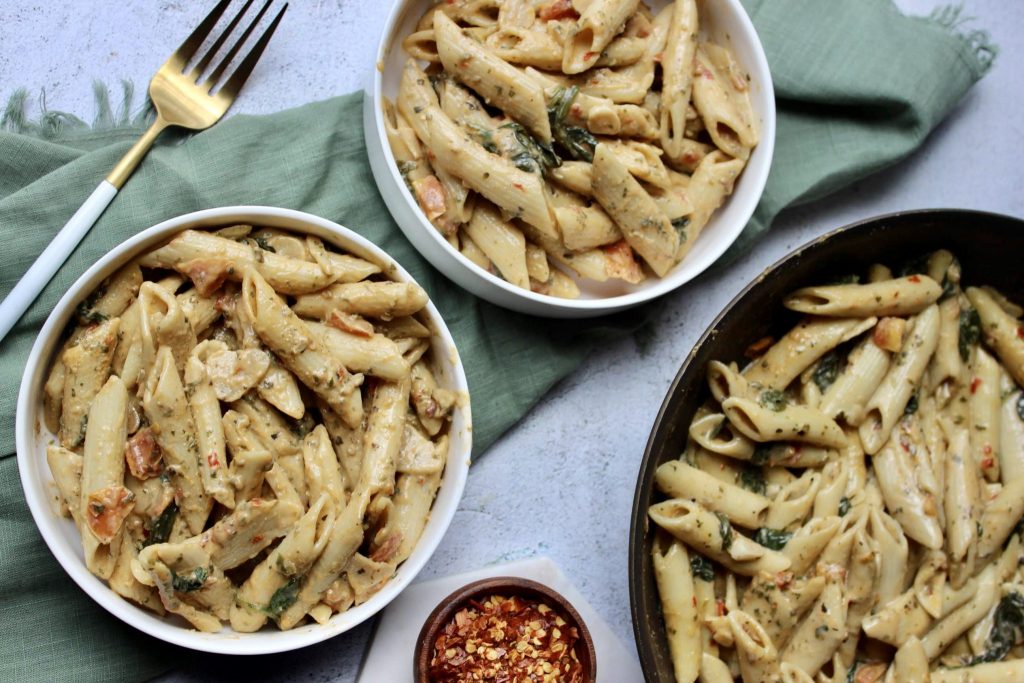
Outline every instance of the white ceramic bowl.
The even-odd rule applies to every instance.
[[[424,257],[458,285],[491,303],[524,313],[549,317],[578,318],[605,314],[635,306],[677,288],[703,272],[734,242],[749,220],[763,192],[772,158],[775,134],[775,104],[770,72],[764,51],[753,26],[739,0],[718,0],[702,4],[702,34],[731,49],[739,63],[751,76],[751,99],[754,112],[760,121],[761,139],[727,202],[715,212],[686,258],[664,278],[652,277],[635,286],[618,280],[601,283],[575,278],[581,290],[580,299],[568,300],[526,291],[477,266],[451,246],[428,221],[402,179],[386,137],[381,102],[383,96],[394,101],[406,55],[400,44],[427,8],[435,4],[435,0],[398,0],[389,14],[378,49],[376,65],[364,99],[364,129],[371,168],[382,196],[399,227]],[[667,4],[664,0],[649,1],[656,11]]]
[[[79,535],[72,522],[57,513],[56,489],[45,458],[46,445],[53,437],[43,422],[42,391],[54,353],[58,350],[63,330],[71,319],[76,305],[108,276],[137,255],[164,242],[183,229],[247,223],[313,234],[362,258],[377,263],[396,281],[413,281],[410,275],[382,250],[354,232],[331,221],[303,212],[269,207],[243,206],[203,210],[168,220],[139,233],[117,247],[86,271],[60,300],[43,327],[29,355],[18,397],[16,424],[17,459],[24,492],[34,520],[51,551],[70,576],[87,594],[116,617],[156,638],[196,650],[227,654],[265,654],[295,649],[331,638],[365,621],[392,601],[413,579],[434,552],[451,521],[463,492],[471,451],[471,418],[469,404],[457,407],[453,415],[449,459],[428,525],[411,556],[400,566],[395,577],[367,602],[334,616],[327,625],[309,624],[285,632],[270,628],[246,635],[226,628],[220,633],[203,633],[191,629],[177,618],[162,618],[123,599],[85,568]],[[434,333],[432,350],[440,384],[468,397],[468,383],[451,335],[432,302],[426,308]]]

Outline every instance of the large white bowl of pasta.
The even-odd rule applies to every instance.
[[[525,313],[553,317],[588,317],[628,308],[680,287],[710,266],[737,238],[759,202],[771,164],[775,125],[774,96],[768,64],[755,31],[739,0],[715,2],[608,0],[457,0],[436,4],[427,0],[397,1],[387,20],[364,105],[364,128],[371,167],[384,200],[406,236],[432,264],[465,289],[493,303]]]
[[[438,311],[404,269],[374,244],[334,222],[293,210],[248,206],[202,210],[157,224],[122,243],[89,269],[56,305],[31,351],[19,393],[16,432],[19,467],[27,502],[46,544],[74,581],[99,604],[126,623],[163,640],[198,650],[234,654],[260,654],[294,649],[337,635],[370,618],[412,581],[442,539],[463,491],[472,446],[468,386],[454,343]]]

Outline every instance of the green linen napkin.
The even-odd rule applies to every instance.
[[[159,143],[35,304],[0,347],[0,634],[0,680],[39,681],[142,680],[183,661],[183,651],[140,634],[104,612],[73,584],[46,549],[27,510],[13,457],[15,400],[27,354],[39,328],[64,290],[94,261],[131,234],[167,218],[197,209],[234,204],[264,204],[305,210],[349,226],[387,250],[427,289],[452,331],[466,367],[472,393],[476,457],[529,410],[557,380],[574,370],[594,345],[636,327],[651,316],[651,308],[584,323],[537,322],[478,301],[433,271],[393,225],[370,174],[362,136],[361,95],[357,93],[262,117],[235,116],[179,144]],[[901,17],[887,0],[770,0],[745,0],[768,52],[780,107],[776,155],[765,196],[741,243],[749,244],[784,206],[822,196],[910,154],[988,68],[994,51],[980,35],[956,36],[954,12],[929,21]],[[38,122],[27,122],[16,96],[0,124],[0,294],[5,295],[49,240],[140,133],[137,123],[113,120],[108,106],[101,109],[105,125],[90,129],[66,114],[50,111]]]

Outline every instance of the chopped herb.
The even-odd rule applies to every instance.
[[[822,639],[827,633],[829,629],[827,625],[821,625],[815,629],[815,637],[818,639]]]
[[[984,530],[982,525],[980,521],[976,521],[976,532],[978,539],[982,538],[984,534]]]
[[[762,527],[755,533],[754,540],[761,545],[772,550],[780,550],[786,545],[793,535],[792,533],[781,530],[772,529],[767,527]]]
[[[918,394],[916,391],[909,399],[904,411],[904,415],[911,415],[917,412],[919,405]]]
[[[257,245],[260,249],[274,253],[276,253],[276,249],[270,245],[265,237],[256,235],[253,238]]]
[[[851,505],[849,498],[844,495],[840,500],[838,508],[838,512],[840,516],[844,516],[850,511]]]
[[[1024,422],[1024,392],[1021,392],[1017,399],[1016,406],[1016,411],[1020,419]]]
[[[148,535],[143,544],[143,546],[166,542],[170,535],[173,525],[178,513],[177,503],[173,502],[167,505],[159,516],[151,522],[148,528]]]
[[[767,389],[760,394],[759,398],[759,402],[761,406],[769,409],[775,412],[779,412],[785,409],[787,402],[783,393],[777,389]]]
[[[173,589],[178,592],[192,592],[200,589],[205,582],[209,574],[206,568],[200,566],[185,575],[178,575],[171,569]]]
[[[713,582],[715,577],[713,565],[708,559],[701,555],[693,552],[690,557],[690,561],[691,571],[694,576],[706,582]]]
[[[685,216],[673,219],[671,223],[679,235],[680,243],[685,243],[687,239],[687,233],[686,229],[690,222],[690,218]]]
[[[567,89],[560,87],[556,89],[548,105],[548,113],[553,139],[560,144],[573,159],[592,162],[597,141],[591,133],[583,128],[566,124],[565,119],[570,109],[572,103],[579,91],[578,87],[574,85]]]
[[[728,517],[721,513],[717,512],[715,513],[719,520],[719,532],[722,539],[722,550],[727,551],[731,547],[732,541],[732,528]]]
[[[766,484],[763,471],[760,467],[752,466],[747,465],[743,468],[740,474],[740,482],[743,487],[755,493],[764,495],[766,491]]]
[[[270,616],[276,619],[286,610],[296,602],[299,592],[299,577],[293,577],[283,586],[274,592],[267,605],[265,612]]]
[[[1024,638],[1024,596],[1017,592],[1011,592],[1001,599],[994,613],[992,629],[986,642],[987,649],[980,654],[970,659],[966,666],[972,666],[983,663],[1001,661],[1011,649]]]
[[[965,361],[969,360],[970,348],[971,346],[978,343],[981,333],[981,324],[980,317],[976,309],[969,307],[960,312],[959,325],[959,349],[961,357]]]
[[[833,350],[821,358],[818,365],[813,374],[813,380],[820,390],[824,392],[834,383],[838,376],[841,362],[841,356],[837,351]]]

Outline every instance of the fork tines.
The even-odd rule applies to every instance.
[[[173,54],[167,63],[175,65],[181,73],[185,73],[188,64],[197,54],[230,4],[232,0],[221,0]],[[289,6],[286,2],[220,89],[227,97],[234,98],[252,71]],[[219,62],[200,87],[209,93],[222,79],[228,67],[266,14],[273,0],[266,0],[254,17],[229,47]],[[239,25],[255,0],[247,0],[189,72],[188,77],[193,83],[197,83]]]

